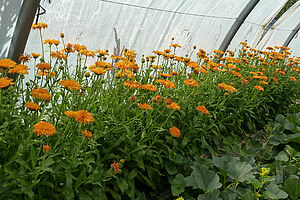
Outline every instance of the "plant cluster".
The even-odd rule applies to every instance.
[[[196,46],[191,55],[181,56],[176,55],[176,49],[181,47],[172,40],[171,45],[163,51],[153,51],[153,55],[143,57],[138,65],[135,51],[126,49],[119,55],[110,55],[107,50],[88,50],[85,45],[66,43],[62,32],[60,40],[50,39],[43,40],[42,30],[48,27],[43,23],[33,25],[33,29],[40,32],[42,52],[22,55],[18,64],[8,59],[0,60],[0,196],[7,199],[164,199],[174,197],[189,199],[226,198],[263,198],[280,199],[288,195],[293,199],[297,198],[298,193],[277,187],[281,182],[286,189],[298,182],[299,170],[294,168],[300,164],[293,163],[293,172],[286,178],[279,177],[275,167],[263,164],[263,159],[255,154],[247,144],[248,138],[266,125],[269,117],[274,117],[279,113],[284,113],[299,97],[299,86],[300,58],[291,58],[288,47],[268,47],[266,51],[255,50],[242,41],[242,49],[236,54],[231,51],[224,52],[216,50],[214,55],[209,55],[202,49],[196,52]],[[298,159],[298,153],[289,153],[293,147],[286,146],[284,161],[279,159],[281,169]],[[87,67],[88,59],[93,59],[94,64]],[[262,142],[265,138],[259,134],[255,136]],[[265,153],[266,148],[257,150]],[[286,137],[287,143],[291,137]],[[197,57],[192,60],[194,53]],[[28,73],[31,78],[27,81]]]

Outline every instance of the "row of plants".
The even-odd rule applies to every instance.
[[[289,190],[299,179],[297,150],[289,142],[298,140],[297,136],[277,133],[270,131],[264,134],[257,131],[266,128],[270,118],[284,114],[299,97],[299,86],[300,58],[289,57],[290,53],[287,47],[270,47],[265,51],[253,49],[242,41],[239,53],[228,51],[224,52],[217,50],[211,55],[195,47],[191,55],[181,56],[176,55],[176,49],[181,47],[172,40],[170,47],[162,51],[153,51],[153,55],[142,57],[141,61],[137,63],[135,51],[126,49],[118,55],[110,55],[107,50],[89,50],[83,45],[66,43],[64,34],[60,34],[60,40],[50,39],[43,40],[43,29],[48,28],[46,23],[33,24],[33,29],[40,32],[42,52],[22,55],[18,64],[8,59],[0,60],[1,75],[0,82],[0,196],[6,199],[177,199],[263,199],[298,198],[297,187],[294,192]],[[94,60],[94,65],[87,66],[89,60]],[[275,151],[285,145],[280,154]],[[286,172],[290,165],[296,169]]]

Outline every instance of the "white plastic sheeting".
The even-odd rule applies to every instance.
[[[19,12],[23,1],[21,0],[0,0],[0,58],[2,58],[6,57],[10,47],[11,41],[15,28],[18,17]]]
[[[288,0],[260,0],[260,1],[252,11],[246,19],[240,28],[231,42],[229,47],[227,48],[231,50],[236,50],[238,47],[240,42],[243,41],[247,40],[247,43],[252,47],[256,46],[257,44],[260,40],[267,26],[272,20],[280,11]]]
[[[44,22],[48,24],[49,28],[44,33],[44,39],[48,38],[50,39],[59,38],[59,33],[63,32],[66,35],[65,40],[72,43],[85,44],[90,50],[103,49],[108,49],[113,54],[113,49],[116,45],[115,36],[115,29],[120,42],[120,48],[124,47],[136,50],[138,54],[151,54],[153,50],[161,50],[168,47],[172,37],[175,37],[175,42],[183,46],[178,53],[185,54],[192,50],[193,45],[197,45],[197,48],[203,48],[209,52],[218,48],[235,20],[250,0],[216,0],[212,1],[202,0],[109,0],[52,0],[51,4],[42,2],[42,6],[46,9],[46,14],[40,17],[40,22]],[[31,30],[27,45],[26,52],[39,52],[40,50],[38,31]]]
[[[292,55],[296,56],[300,56],[300,30],[295,36],[289,45],[289,46],[291,49]]]
[[[290,34],[296,27],[299,24],[300,20],[300,1],[299,1],[295,4],[281,17],[278,20],[271,28],[266,34],[262,40],[261,40],[257,46],[257,47],[261,49],[270,46],[275,46],[273,45],[282,46]],[[295,50],[300,48],[299,46],[295,48]]]

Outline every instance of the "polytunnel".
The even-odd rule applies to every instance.
[[[55,1],[42,0],[40,4],[40,12],[45,10],[44,15],[38,15],[38,21],[47,23],[49,27],[44,33],[44,38],[59,38],[59,33],[64,32],[67,42],[84,44],[90,49],[108,49],[111,53],[119,54],[113,50],[126,48],[133,49],[146,55],[150,54],[154,50],[160,50],[166,48],[170,44],[171,38],[175,38],[175,42],[183,47],[177,52],[183,55],[190,53],[194,45],[205,50],[210,53],[215,49],[226,50],[228,46],[232,50],[237,50],[240,41],[247,41],[250,46],[264,48],[270,45],[284,45],[289,39],[289,44],[294,47],[294,53],[298,52],[297,38],[299,30],[299,2],[287,11],[272,27],[267,27],[288,0],[249,0],[245,1],[231,0],[208,1],[180,0],[165,1],[153,0],[90,0],[88,4],[83,0],[72,1],[72,0]],[[7,56],[9,47],[15,28],[18,15],[22,5],[22,1],[3,1],[1,15],[1,58]],[[34,52],[40,50],[39,43],[35,41],[39,33],[31,30],[27,43],[25,52]],[[38,1],[31,1],[31,6],[35,7]]]

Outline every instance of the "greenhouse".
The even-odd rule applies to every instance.
[[[48,199],[109,200],[225,200],[300,199],[300,1],[294,0],[68,0],[0,0],[0,199],[8,200],[13,199],[44,200]]]

